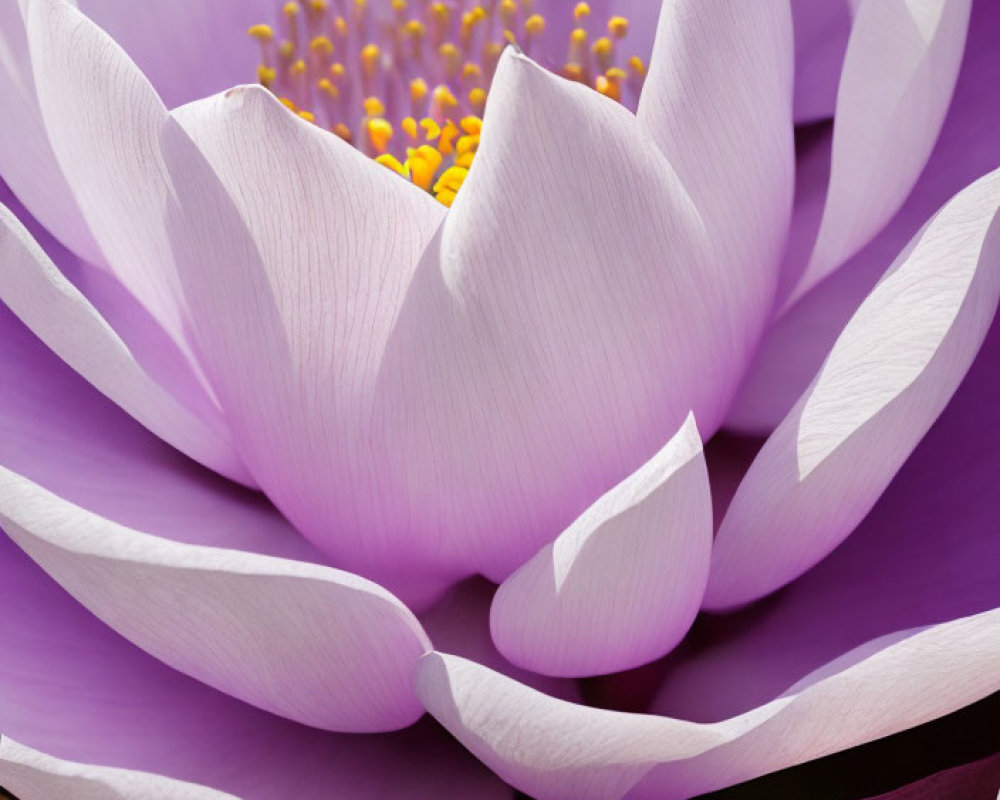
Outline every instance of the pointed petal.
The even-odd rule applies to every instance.
[[[724,265],[730,285],[719,293],[736,292],[745,304],[740,314],[749,319],[769,312],[792,204],[794,160],[791,96],[793,77],[793,32],[789,3],[778,0],[736,4],[725,0],[667,0],[663,4],[654,49],[637,114],[689,192]],[[754,343],[759,329],[750,325],[744,333]],[[714,425],[704,424],[706,432],[714,431]],[[699,421],[708,423],[697,407]]]
[[[371,421],[373,397],[384,351],[417,262],[445,212],[444,206],[332,135],[288,112],[265,89],[248,85],[176,110],[164,130],[164,149],[178,187],[178,226],[199,236],[184,266],[183,279],[205,363],[251,468],[263,489],[301,530],[342,564],[396,587],[415,571],[414,554],[426,565],[420,539],[395,537],[376,515],[396,503],[383,472],[387,454]],[[447,563],[417,570],[445,584],[467,569]]]
[[[144,76],[117,44],[73,6],[58,0],[32,0],[27,4],[26,26],[39,105],[49,140],[61,169],[111,270],[180,344],[184,342],[183,315],[164,212],[170,191],[157,141],[166,109]]]
[[[566,527],[598,497],[644,463],[679,428],[690,408],[706,430],[713,430],[765,312],[732,291],[732,267],[717,260],[700,216],[668,163],[626,110],[587,88],[562,80],[509,48],[502,58],[490,94],[489,118],[474,165],[435,243],[422,261],[386,352],[375,416],[394,456],[383,474],[397,483],[394,497],[408,500],[391,527],[409,536],[427,534],[433,547],[456,549],[485,576],[500,582]]]
[[[452,795],[480,800],[510,800],[511,791],[429,719],[397,734],[359,736],[324,732],[269,714],[214,690],[170,668],[123,639],[78,604],[7,538],[0,534],[0,638],[5,656],[0,661],[0,714],[6,735],[68,760],[150,772],[209,786],[247,800],[321,800],[348,795],[353,800],[433,800]]]
[[[712,508],[704,456],[693,416],[689,415],[683,427],[650,461],[595,502],[578,520],[501,585],[491,606],[490,627],[497,649],[516,664],[542,674],[577,677],[625,670],[659,658],[675,646],[694,621],[706,585],[712,541]]]
[[[786,308],[866,244],[902,205],[928,159],[944,121],[962,59],[972,0],[890,0],[867,0],[860,4],[854,21],[838,92],[830,187],[814,251],[798,285],[786,304]]]
[[[679,800],[829,754],[929,721],[1000,689],[1000,611],[993,611],[921,631],[808,686],[743,715],[712,725],[584,707],[549,697],[479,665],[436,651],[420,659],[416,676],[417,691],[429,711],[486,764],[515,787],[542,800],[619,800]]]
[[[33,800],[60,800],[71,797],[77,800],[237,800],[233,795],[147,773],[71,762],[50,756],[22,745],[5,736],[0,736],[0,785],[19,796]]]
[[[359,577],[322,566],[247,553],[172,542],[118,525],[69,503],[0,466],[0,522],[10,537],[75,597],[115,630],[176,669],[265,709],[316,727],[353,732],[391,730],[412,724],[421,714],[410,685],[411,666],[430,644],[412,613],[387,591]]]
[[[974,2],[967,43],[958,81],[938,142],[920,178],[901,209],[874,240],[846,264],[816,286],[776,321],[765,337],[727,424],[739,429],[760,432],[773,430],[811,380],[842,328],[902,248],[945,202],[973,181],[1000,166],[1000,141],[992,132],[1000,127],[1000,104],[995,102],[995,87],[1000,79],[1000,50],[995,46],[1000,34],[1000,5]],[[799,270],[810,254],[802,251]]]
[[[1000,354],[1000,325],[996,320],[972,368],[942,414],[854,533],[823,561],[777,594],[730,615],[702,615],[687,642],[666,660],[658,701],[652,707],[658,712],[706,723],[732,716],[773,699],[829,663],[866,649],[880,649],[904,632],[1000,607],[1000,539],[993,534],[1000,522],[1000,495],[995,490],[997,465],[1000,461],[1000,383],[996,368]]]
[[[38,103],[22,13],[18,2],[7,2],[0,5],[0,50],[4,55],[0,60],[0,108],[4,108],[4,123],[0,128],[0,176],[13,190],[24,204],[63,244],[94,263],[101,262],[101,254],[68,186],[50,146]]]
[[[147,0],[140,4],[123,4],[115,0],[77,0],[80,9],[115,40],[129,55],[148,78],[168,108],[216,93],[232,86],[254,80],[261,54],[259,45],[247,34],[247,28],[254,23],[274,24],[279,18],[281,3],[276,0],[215,0],[207,3],[202,0]]]
[[[1000,200],[1000,170],[981,179],[956,196],[918,234],[847,325],[809,389],[764,446],[736,494],[716,537],[706,603],[708,609],[739,605],[769,593],[806,571],[848,536],[866,514],[952,396],[970,366],[992,321],[1000,292],[1000,268],[997,264],[1000,230],[995,221]]]
[[[370,728],[411,722],[419,711],[410,689],[408,663],[423,651],[426,641],[412,615],[387,593],[355,577],[302,561],[319,557],[266,502],[201,469],[149,435],[53,356],[0,306],[0,362],[6,390],[0,393],[0,467],[4,488],[0,493],[2,525],[99,615],[169,663],[258,704],[322,724]],[[351,641],[337,641],[360,627],[368,626]]]
[[[12,310],[66,362],[150,430],[194,459],[234,479],[248,482],[250,478],[236,453],[225,423],[217,409],[209,408],[213,415],[207,419],[197,417],[150,377],[137,362],[125,344],[81,293],[58,270],[11,212],[0,204],[0,300]]]

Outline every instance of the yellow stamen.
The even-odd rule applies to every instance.
[[[401,123],[401,127],[410,139],[416,139],[418,135],[419,130],[417,121],[412,117],[405,117]]]
[[[308,111],[303,110],[297,112],[298,116],[311,123],[315,122],[315,117],[313,113]]]
[[[451,207],[457,195],[457,191],[443,190],[435,194],[435,199],[447,207]]]
[[[407,162],[413,183],[425,191],[431,191],[434,177],[443,160],[442,154],[430,145],[423,145],[417,148],[409,150]]]
[[[384,119],[380,118],[376,118],[368,121],[367,126],[368,137],[375,151],[380,154],[385,153],[392,138],[393,134],[393,129],[390,123]]]
[[[482,128],[482,120],[480,117],[472,116],[466,116],[459,123],[462,130],[469,135],[480,135]]]
[[[276,70],[263,64],[259,64],[257,72],[258,82],[266,88],[270,88],[276,79]]]
[[[637,56],[634,56],[629,59],[628,64],[631,70],[640,76],[645,76],[646,72],[646,68],[642,59]]]
[[[469,92],[468,97],[470,104],[477,113],[481,115],[484,111],[487,98],[487,92],[481,88],[475,88]]]
[[[310,51],[319,56],[324,57],[328,57],[332,55],[334,51],[334,47],[332,42],[326,35],[320,35],[313,38],[310,43]]]
[[[468,174],[468,169],[461,167],[453,166],[445,170],[433,187],[433,191],[436,193],[447,190],[457,192],[461,187]]]
[[[290,66],[289,73],[292,78],[300,78],[306,74],[306,65],[304,60],[298,59]]]
[[[385,107],[382,101],[377,97],[372,96],[365,99],[363,103],[366,116],[373,117],[379,117],[385,114]]]
[[[333,129],[333,133],[348,143],[353,143],[353,138],[350,129],[343,123],[337,123]]]
[[[287,2],[282,8],[282,13],[288,18],[292,19],[298,16],[301,10],[299,3],[292,0],[291,2]]]
[[[298,110],[296,105],[290,98],[284,97],[279,97],[279,100],[285,107],[294,112]]]
[[[608,31],[611,36],[617,39],[623,38],[627,35],[629,27],[629,23],[628,19],[622,16],[614,16],[608,21],[607,26]]]
[[[444,155],[450,155],[454,150],[454,142],[460,133],[459,129],[449,118],[442,127],[437,146],[438,150]]]
[[[579,22],[590,16],[591,12],[589,4],[585,2],[578,2],[574,8],[573,15],[574,19]]]
[[[404,178],[409,178],[409,171],[396,157],[390,154],[382,154],[374,158],[376,162],[392,170]]]
[[[428,84],[421,78],[417,78],[410,82],[410,87],[409,85],[411,100],[413,103],[417,103],[425,99],[429,92]]]
[[[531,36],[537,36],[543,34],[545,27],[545,20],[543,16],[539,14],[534,14],[527,19],[524,25],[526,35]]]
[[[371,76],[377,71],[380,54],[380,49],[375,43],[368,43],[361,49],[360,58],[363,71],[366,75]]]
[[[426,138],[429,141],[436,139],[440,136],[441,128],[436,121],[428,117],[424,117],[420,122],[420,126],[425,130]]]
[[[274,40],[274,33],[272,27],[266,24],[256,24],[249,27],[247,33],[250,36],[262,44]]]

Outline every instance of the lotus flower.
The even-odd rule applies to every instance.
[[[1000,6],[988,0],[700,0],[490,3],[241,1],[9,0],[0,7],[0,164],[6,208],[0,212],[0,526],[0,784],[24,800],[36,798],[511,798],[516,790],[539,799],[689,798],[913,728],[972,704],[1000,688],[998,339],[1000,163]],[[996,791],[995,759],[931,777],[897,797]]]

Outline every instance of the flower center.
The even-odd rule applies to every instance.
[[[569,9],[567,3],[554,0],[549,4],[572,14],[561,35],[551,30],[542,11],[543,0],[480,0],[472,5],[465,0],[336,0],[333,10],[329,0],[306,0],[283,3],[278,25],[256,24],[247,31],[262,47],[257,80],[300,117],[327,128],[379,162],[450,206],[466,177],[477,152],[489,86],[504,47],[510,42],[563,77],[584,83],[618,102],[635,103],[645,75],[645,65],[639,57],[623,58],[620,51],[630,23],[617,15],[598,25],[585,1]]]

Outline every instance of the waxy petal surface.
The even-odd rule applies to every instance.
[[[927,161],[942,126],[961,65],[972,0],[864,0],[857,9],[838,90],[829,193],[814,249],[800,281],[786,303],[786,308],[866,244],[900,208]]]
[[[373,735],[334,734],[301,725],[254,708],[171,669],[113,632],[74,600],[6,537],[0,534],[0,636],[5,654],[0,663],[0,718],[7,736],[68,760],[150,772],[211,787],[247,800],[325,800],[346,795],[354,800],[436,800],[452,794],[477,800],[510,800],[511,791],[429,719],[400,733]]]
[[[417,261],[446,213],[443,206],[331,134],[294,116],[261,87],[242,87],[176,110],[163,135],[165,152],[178,186],[178,227],[200,236],[182,275],[206,365],[250,467],[263,489],[301,530],[342,564],[395,585],[414,573],[421,542],[395,541],[378,516],[395,502],[383,472],[385,459],[391,458],[370,418],[381,360]],[[445,564],[448,580],[462,574],[463,568]],[[428,567],[428,584],[444,580]]]
[[[0,299],[55,352],[84,377],[147,428],[191,457],[225,475],[246,482],[251,480],[235,451],[224,420],[215,408],[213,417],[206,421],[194,415],[145,372],[124,343],[90,303],[56,267],[13,214],[0,204]]]
[[[112,628],[171,666],[264,709],[316,727],[353,733],[400,729],[415,721],[422,713],[409,685],[412,665],[430,644],[412,613],[388,592],[361,578],[326,567],[248,553],[176,543],[123,527],[71,504],[10,471],[0,467],[0,523],[9,536],[65,588]]]
[[[434,244],[421,263],[387,351],[375,415],[395,456],[385,473],[398,483],[397,496],[411,498],[400,522],[461,552],[487,577],[500,582],[608,490],[650,458],[692,409],[704,430],[713,431],[763,312],[733,289],[734,266],[719,259],[704,220],[672,168],[630,113],[585,87],[563,81],[509,48],[500,60],[477,159]]]
[[[1000,290],[1000,231],[994,222],[1000,202],[1000,170],[977,181],[944,206],[907,247],[847,325],[812,384],[768,440],[743,481],[721,525],[714,547],[705,607],[717,609],[741,605],[777,589],[818,562],[854,530],[948,402],[975,358],[993,318]]]
[[[712,540],[712,506],[702,445],[693,416],[689,416],[678,433],[647,463],[599,499],[567,529],[502,584],[493,601],[490,620],[492,636],[502,654],[520,666],[544,674],[579,677],[625,670],[661,657],[680,641],[697,613],[707,580]]]
[[[707,725],[651,715],[630,714],[580,706],[551,698],[477,664],[444,653],[430,653],[418,663],[417,690],[428,709],[477,756],[512,785],[540,800],[680,800],[876,739],[946,714],[1000,689],[1000,611],[991,611],[921,631],[841,670],[835,670],[814,683],[738,717]]]
[[[50,756],[22,745],[5,736],[0,736],[0,785],[17,796],[34,800],[60,800],[71,797],[75,800],[236,800],[233,795],[147,773],[70,762]]]
[[[793,32],[789,3],[776,0],[748,3],[725,0],[667,0],[663,4],[653,52],[637,115],[686,187],[716,250],[714,255],[729,280],[717,288],[713,303],[729,305],[737,295],[741,306],[731,324],[748,345],[753,346],[770,311],[792,206],[794,159],[792,132]],[[695,407],[696,414],[707,436],[715,430],[715,422]]]
[[[780,422],[813,377],[843,327],[906,243],[945,202],[974,180],[1000,166],[1000,141],[992,134],[1000,125],[1000,104],[995,103],[995,88],[1000,78],[1000,50],[994,45],[1000,35],[1000,6],[990,2],[974,2],[959,79],[944,124],[933,153],[901,209],[872,242],[813,289],[775,321],[765,337],[726,424],[744,431],[769,432]],[[829,167],[828,156],[824,175],[821,154],[811,148],[798,165],[796,205],[800,199],[815,204],[817,194],[825,194]],[[797,278],[807,261],[820,220],[813,208],[793,229],[786,265],[790,278]]]
[[[20,6],[17,2],[5,2],[0,7],[0,71],[0,108],[4,108],[4,123],[0,128],[0,175],[37,218],[64,244],[95,263],[100,262],[101,254],[68,186],[50,146],[38,103],[24,23]]]

